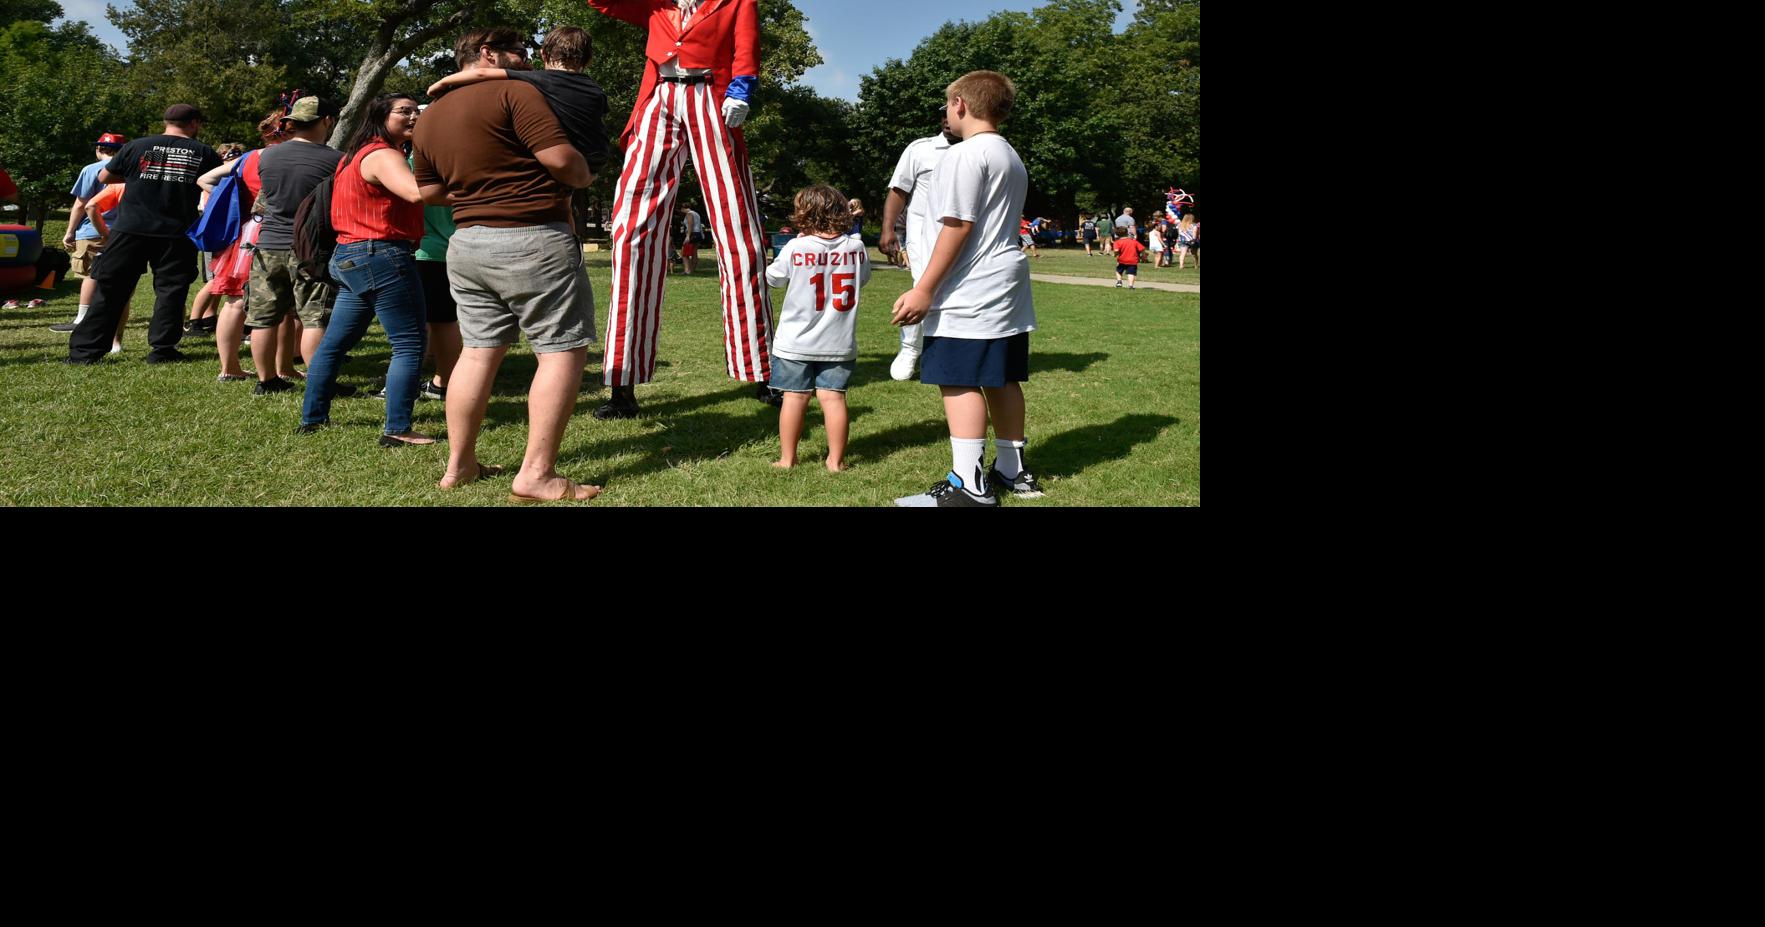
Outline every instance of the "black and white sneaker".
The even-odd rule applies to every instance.
[[[992,486],[988,485],[983,493],[977,494],[971,491],[961,478],[950,471],[944,480],[933,486],[924,494],[895,499],[895,505],[899,507],[998,507],[998,500]]]
[[[1014,478],[1009,478],[1000,473],[995,467],[990,467],[988,474],[989,488],[1001,487],[1008,491],[1016,498],[1042,498],[1044,493],[1034,475],[1026,469],[1021,472]]]

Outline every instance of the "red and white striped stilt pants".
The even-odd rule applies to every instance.
[[[711,85],[659,82],[650,98],[639,104],[640,117],[629,144],[614,200],[612,285],[604,362],[605,383],[613,387],[650,382],[655,370],[664,282],[669,264],[669,226],[689,146],[706,201],[708,229],[715,239],[729,377],[750,382],[769,380],[772,316],[761,246],[763,234],[743,135],[724,124]]]

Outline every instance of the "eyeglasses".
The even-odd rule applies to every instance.
[[[525,60],[530,56],[527,48],[523,46],[509,46],[487,45],[485,47],[511,54],[517,55]]]
[[[415,108],[397,108],[390,111],[394,114],[406,116],[415,116],[419,115],[419,110]]]

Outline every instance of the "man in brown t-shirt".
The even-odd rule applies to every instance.
[[[440,487],[449,489],[501,471],[477,462],[475,447],[494,379],[507,350],[524,332],[539,362],[529,393],[530,434],[525,459],[513,482],[511,501],[588,500],[599,493],[601,487],[579,485],[555,472],[556,455],[577,399],[592,333],[593,294],[582,266],[582,254],[570,224],[570,190],[591,185],[594,179],[583,156],[571,144],[539,90],[522,81],[488,81],[454,90],[426,108],[414,138],[414,171],[427,203],[452,206],[457,230],[449,242],[447,262],[451,289],[457,303],[463,351],[449,384],[447,401],[450,459]],[[526,48],[520,34],[511,29],[479,29],[462,36],[455,49],[459,67],[526,68]]]

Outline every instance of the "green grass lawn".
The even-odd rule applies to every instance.
[[[297,437],[300,393],[254,398],[249,383],[220,384],[213,339],[188,337],[181,346],[193,364],[143,365],[151,279],[142,280],[123,353],[93,368],[57,365],[67,338],[46,328],[75,314],[78,281],[60,284],[46,307],[0,313],[0,444],[8,453],[0,474],[0,505],[503,505],[509,490],[507,476],[445,494],[434,488],[446,462],[446,446],[378,449],[383,403],[365,398],[336,400],[330,430]],[[599,380],[600,347],[590,348],[589,385],[564,438],[559,469],[573,479],[607,486],[593,506],[658,505],[879,506],[932,485],[949,467],[949,445],[937,389],[887,377],[898,338],[887,322],[893,301],[910,284],[906,272],[879,268],[859,307],[860,359],[848,401],[854,415],[847,473],[823,470],[825,438],[814,406],[794,472],[770,467],[778,455],[777,411],[752,399],[752,387],[725,377],[718,291],[710,260],[695,277],[670,277],[657,378],[637,391],[645,414],[637,420],[600,422],[590,413],[607,395]],[[1032,380],[1028,383],[1029,461],[1049,492],[1046,498],[1007,504],[1033,506],[1200,505],[1200,295],[1034,284],[1040,329],[1032,338]],[[478,452],[487,464],[519,465],[527,437],[525,391],[536,363],[524,344],[512,350],[501,371]],[[382,375],[391,352],[377,324],[357,349],[341,381],[368,388]],[[604,252],[587,255],[601,326],[605,323],[609,256]],[[416,429],[441,436],[446,430],[442,403],[419,401]]]

